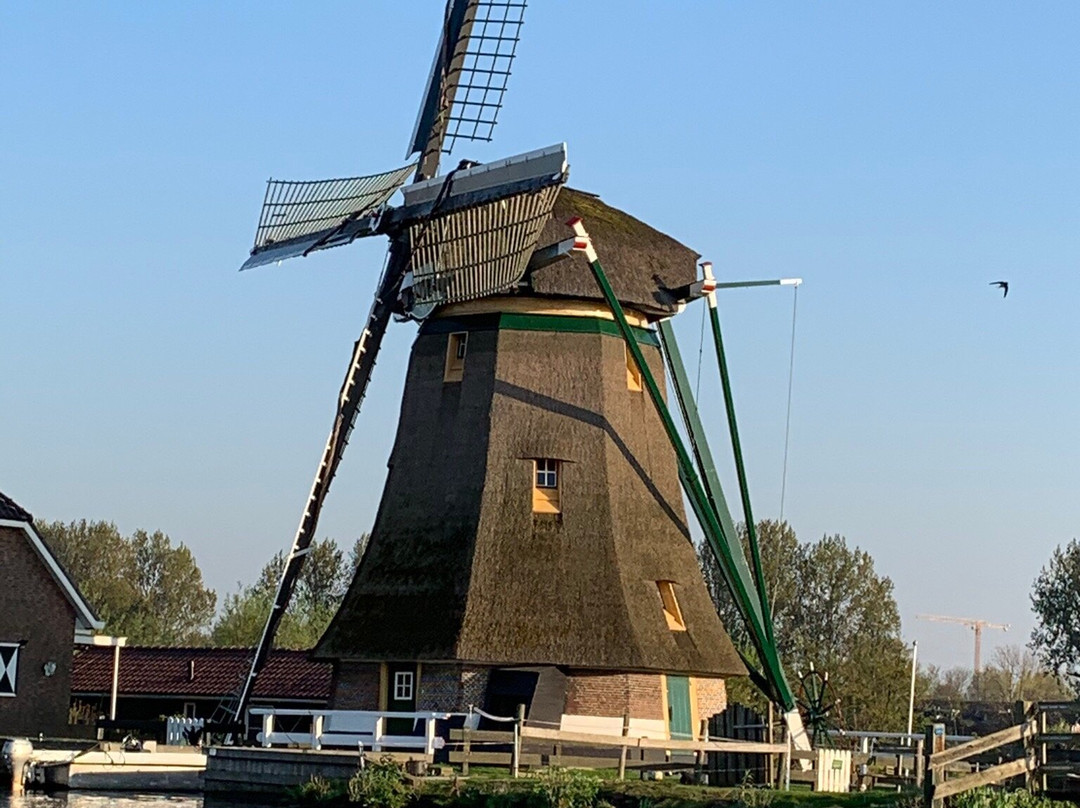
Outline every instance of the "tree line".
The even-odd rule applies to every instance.
[[[265,564],[254,584],[237,584],[236,591],[226,594],[218,609],[218,593],[206,586],[201,570],[189,548],[159,531],[138,530],[125,537],[111,521],[36,522],[37,530],[106,626],[106,631],[138,645],[252,647],[258,642],[285,563],[285,552],[279,551]],[[314,541],[276,637],[275,648],[308,649],[318,641],[340,603],[366,547],[368,535],[364,534],[355,541],[347,554],[329,538]]]
[[[758,524],[758,538],[780,654],[797,693],[798,679],[812,668],[828,673],[833,722],[848,729],[904,730],[909,694],[911,648],[902,640],[900,618],[891,580],[876,570],[871,555],[837,534],[802,543],[788,523],[765,520]],[[82,520],[69,522],[38,522],[38,531],[104,622],[109,633],[126,637],[135,645],[252,647],[259,640],[286,559],[280,551],[266,563],[254,583],[238,586],[222,599],[207,586],[191,550],[160,531],[137,530],[127,537],[111,522]],[[1056,548],[1033,584],[1031,600],[1037,624],[1027,647],[1013,646],[996,649],[988,666],[976,677],[970,669],[923,666],[916,674],[917,703],[1059,699],[1071,695],[1080,679],[1080,541]],[[314,541],[274,646],[306,650],[318,641],[338,607],[368,544],[365,533],[345,552],[331,538]],[[754,650],[711,552],[702,545],[698,554],[705,581],[722,620],[738,649],[753,663]],[[764,699],[746,679],[728,681],[729,700],[765,709]]]
[[[888,731],[905,731],[911,682],[911,648],[901,638],[901,622],[890,578],[878,573],[871,556],[839,535],[825,536],[815,542],[801,542],[788,523],[765,520],[756,526],[781,660],[797,693],[801,692],[798,680],[813,669],[829,674],[830,721],[841,728]],[[1080,680],[1080,542],[1057,548],[1033,585],[1031,598],[1037,624],[1027,647],[1013,646],[996,649],[989,664],[976,677],[971,669],[922,666],[916,673],[916,705],[973,701],[1059,700],[1072,697]],[[712,598],[733,641],[748,660],[756,662],[754,649],[711,551],[702,544],[697,554]],[[768,705],[747,679],[728,682],[729,699],[762,709]],[[738,526],[745,545],[745,525]]]

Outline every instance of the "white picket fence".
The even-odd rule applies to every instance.
[[[436,735],[436,722],[458,714],[438,712],[398,712],[251,708],[250,715],[262,717],[262,730],[256,738],[263,747],[278,745],[304,746],[315,750],[326,748],[358,748],[378,752],[387,749],[421,749],[429,756],[442,747],[445,741]],[[311,717],[310,731],[302,732],[277,731],[275,719],[279,717]],[[412,721],[413,735],[393,735],[386,732],[387,721],[392,719],[402,721]]]

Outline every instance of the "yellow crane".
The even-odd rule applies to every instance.
[[[916,618],[937,622],[946,622],[964,625],[972,629],[974,633],[974,676],[978,676],[981,670],[981,651],[982,629],[987,628],[1000,629],[1007,632],[1011,624],[1004,624],[994,623],[986,620],[939,615],[921,614]]]

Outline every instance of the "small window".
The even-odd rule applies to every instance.
[[[535,459],[534,464],[533,511],[537,513],[560,513],[560,461],[553,459]]]
[[[625,342],[623,344],[626,367],[627,379],[627,390],[639,392],[643,390],[641,373],[630,351]]]
[[[444,382],[458,382],[462,380],[467,349],[468,332],[457,332],[449,335],[448,340],[444,371]]]
[[[20,645],[12,643],[0,643],[0,697],[14,697],[16,693],[16,678]]]
[[[673,581],[657,581],[657,585],[665,618],[669,629],[676,631],[685,631],[686,628],[676,596]]]
[[[411,671],[398,671],[394,673],[394,701],[411,701],[413,698],[414,684],[414,673]]]

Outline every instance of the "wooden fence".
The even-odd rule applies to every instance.
[[[1051,778],[1063,776],[1066,780],[1080,772],[1080,762],[1071,761],[1068,754],[1054,756],[1064,760],[1053,761],[1051,751],[1066,751],[1080,740],[1080,730],[1069,729],[1051,733],[1051,716],[1064,709],[1076,710],[1076,702],[1034,703],[1022,702],[1017,704],[1017,715],[1020,721],[1017,725],[950,747],[946,747],[943,723],[927,727],[925,743],[925,765],[924,792],[926,805],[932,808],[943,808],[945,799],[983,786],[998,784],[1023,776],[1027,789],[1044,793],[1061,790],[1051,788]],[[989,754],[997,758],[993,764],[983,768],[970,762],[972,758],[985,757]]]

